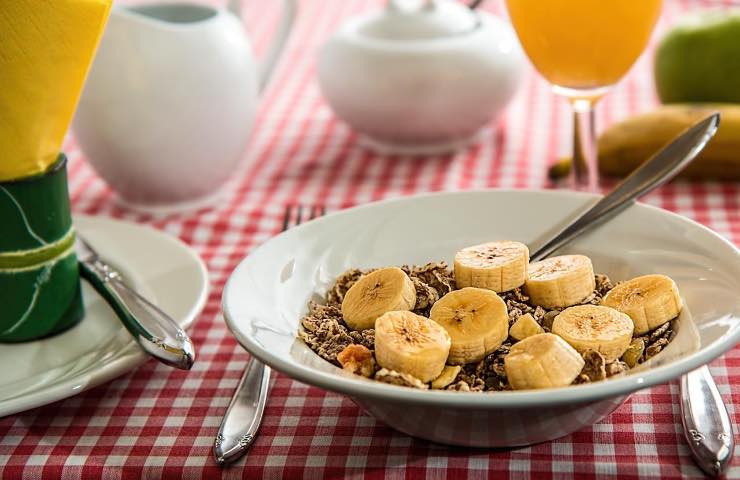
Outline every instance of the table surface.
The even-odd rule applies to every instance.
[[[70,136],[65,147],[70,159],[70,188],[74,212],[120,218],[152,225],[189,243],[207,263],[213,288],[204,311],[190,331],[199,355],[191,372],[174,371],[151,360],[123,377],[64,401],[0,419],[0,475],[4,478],[239,478],[340,478],[353,476],[400,478],[444,478],[485,477],[489,471],[516,477],[610,477],[701,477],[682,438],[677,382],[641,391],[600,423],[552,442],[510,450],[478,450],[449,447],[411,438],[373,420],[345,397],[301,384],[279,374],[275,377],[260,434],[247,457],[232,467],[221,469],[211,459],[213,438],[248,357],[228,331],[219,312],[220,292],[231,270],[252,249],[280,231],[286,204],[323,205],[330,211],[377,200],[422,192],[496,187],[552,188],[546,177],[546,165],[570,149],[571,127],[568,108],[531,69],[505,115],[485,128],[474,146],[456,154],[416,159],[375,155],[359,147],[356,134],[335,118],[319,93],[315,73],[316,48],[343,19],[373,7],[379,1],[303,0],[292,38],[264,97],[244,163],[233,188],[219,207],[194,214],[153,217],[129,211],[117,205],[114,195],[88,165]],[[740,187],[736,184],[672,183],[644,200],[695,219],[740,245]],[[603,126],[656,104],[650,73],[650,52],[598,107],[597,120]],[[710,365],[736,426],[740,420],[740,347]],[[245,0],[247,22],[258,52],[265,49],[278,6]],[[659,30],[692,2],[668,2]],[[739,460],[728,476],[740,478]],[[501,5],[491,1],[487,8],[500,13]]]

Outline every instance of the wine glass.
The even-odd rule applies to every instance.
[[[537,70],[551,83],[554,92],[568,98],[574,112],[574,152],[571,178],[574,188],[598,191],[597,151],[594,123],[594,105],[630,68],[645,48],[660,13],[663,0],[506,0],[510,18],[525,51]]]

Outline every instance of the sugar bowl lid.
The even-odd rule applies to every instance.
[[[452,0],[389,0],[384,9],[366,18],[358,30],[359,35],[382,40],[396,40],[401,41],[426,40],[442,38],[464,34],[474,30],[478,24],[478,18],[475,13],[462,3]]]

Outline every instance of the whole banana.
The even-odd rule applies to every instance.
[[[599,171],[606,176],[626,176],[672,139],[697,121],[713,111],[719,111],[721,116],[721,124],[714,138],[692,163],[678,175],[683,178],[696,179],[714,179],[728,181],[740,181],[740,104],[672,104],[661,106],[654,110],[628,118],[609,127],[600,136],[598,142]],[[567,175],[570,169],[572,160],[566,157],[550,167],[550,177],[554,179],[561,178]]]

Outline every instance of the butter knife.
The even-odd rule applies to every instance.
[[[193,365],[195,358],[194,346],[188,335],[174,320],[155,305],[143,297],[127,284],[118,271],[104,261],[88,242],[81,238],[78,233],[76,243],[76,249],[79,265],[80,273],[107,302],[143,350],[164,364],[183,370],[189,370]]]

